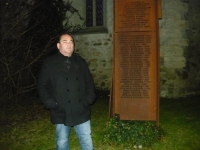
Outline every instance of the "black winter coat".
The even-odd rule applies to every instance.
[[[63,56],[59,51],[58,53],[46,59],[44,62],[40,72],[37,84],[38,91],[42,102],[47,109],[50,109],[51,122],[54,124],[64,124],[68,126],[72,126],[77,125],[89,120],[91,111],[89,106],[95,101],[94,84],[92,77],[87,64],[85,60],[81,57],[72,53],[72,57],[67,57]]]

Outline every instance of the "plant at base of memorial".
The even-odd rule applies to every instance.
[[[137,148],[144,147],[148,147],[152,145],[154,143],[160,140],[161,138],[164,134],[164,130],[160,127],[155,124],[155,122],[151,121],[128,121],[120,120],[118,116],[115,116],[109,120],[107,129],[106,130],[103,139],[104,142],[113,142],[116,144]]]

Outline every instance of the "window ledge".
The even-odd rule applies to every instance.
[[[73,33],[73,35],[88,34],[95,34],[104,33],[108,33],[108,31],[106,27],[102,26],[96,26],[94,27],[90,27],[83,29],[82,29],[79,31],[75,33]]]

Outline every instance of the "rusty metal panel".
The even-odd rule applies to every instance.
[[[155,20],[157,19],[155,13],[157,10],[156,0],[115,0],[114,6],[115,18],[114,24],[115,28],[115,32],[128,31],[146,31],[155,30]]]
[[[157,65],[156,42],[156,32],[129,32],[127,33],[121,32],[115,34],[115,74],[117,74],[115,77],[115,92],[116,96],[115,101],[117,98],[116,108],[118,107],[116,114],[120,114],[120,119],[130,120],[134,119],[139,120],[155,120],[157,111],[157,84],[158,80],[157,71]]]
[[[114,0],[114,13],[115,19],[114,38],[114,60],[113,93],[113,103],[112,105],[114,114],[119,114],[121,120],[153,120],[157,121],[158,117],[158,83],[159,79],[158,74],[158,62],[158,29],[157,4],[156,0]]]

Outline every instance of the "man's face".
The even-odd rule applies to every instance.
[[[72,54],[74,50],[74,43],[73,38],[69,35],[65,34],[67,35],[62,35],[60,39],[59,43],[57,43],[57,48],[59,49],[60,53],[64,55],[65,56],[69,56],[69,58]]]

